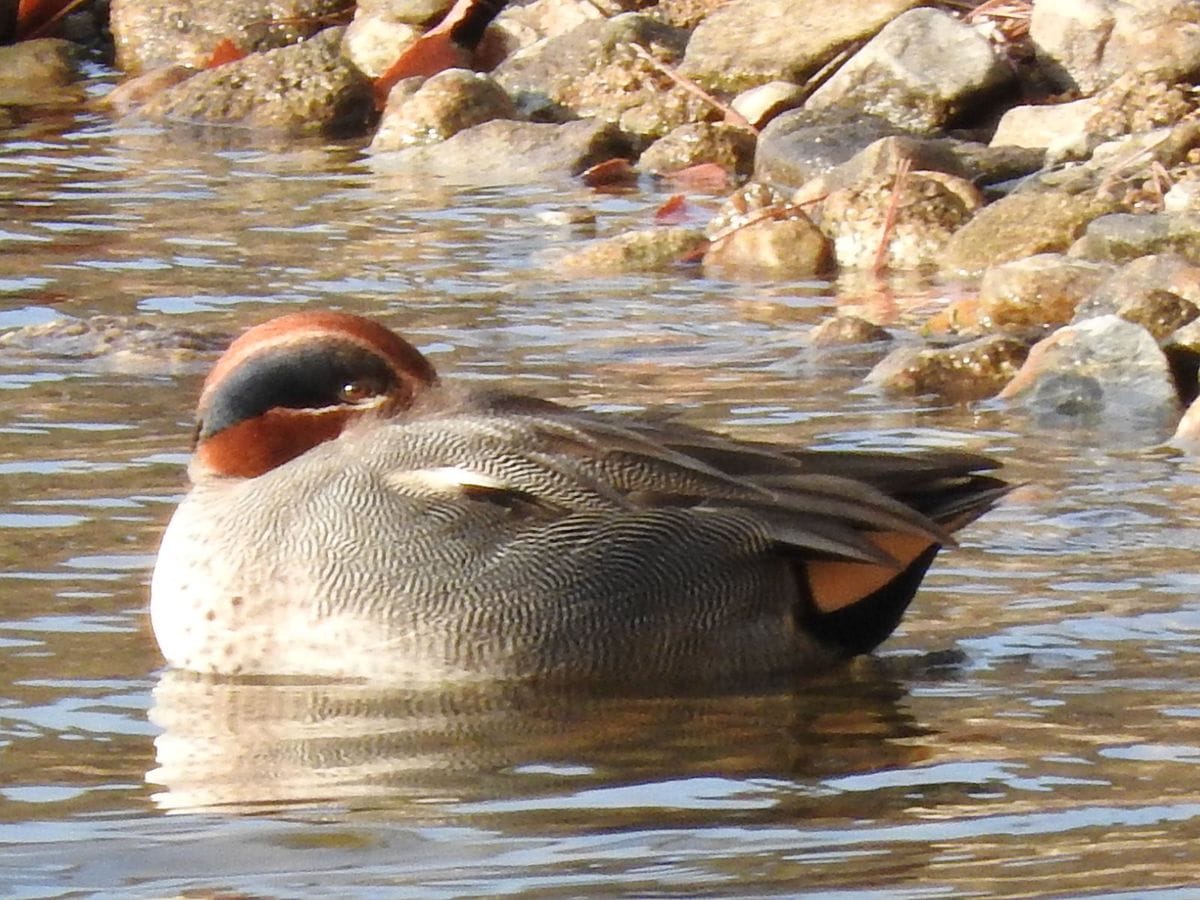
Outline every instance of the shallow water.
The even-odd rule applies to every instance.
[[[879,286],[709,281],[696,270],[601,279],[559,278],[552,255],[588,233],[545,225],[536,214],[581,204],[595,211],[599,234],[650,223],[664,196],[650,183],[629,194],[597,194],[575,185],[475,190],[378,174],[351,148],[238,149],[76,114],[32,119],[0,142],[0,328],[70,316],[135,315],[162,330],[91,352],[86,341],[44,340],[0,347],[0,832],[0,894],[117,893],[145,896],[214,892],[296,896],[324,891],[383,896],[850,893],[859,896],[1195,895],[1200,826],[1200,631],[1197,463],[1114,434],[1041,428],[1002,410],[887,400],[856,389],[870,357],[807,350],[805,332],[840,303],[897,315],[946,302],[952,287],[890,293]],[[941,557],[900,631],[875,655],[829,677],[703,696],[567,696],[527,689],[421,692],[354,687],[213,683],[164,671],[146,623],[147,583],[158,533],[183,487],[191,401],[212,352],[201,348],[271,313],[305,304],[368,312],[403,331],[444,370],[479,380],[509,375],[518,387],[558,400],[619,409],[671,403],[696,423],[775,440],[872,447],[959,446],[996,454],[1024,487]]]

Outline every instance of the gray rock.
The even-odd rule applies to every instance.
[[[778,219],[764,218],[730,230],[713,240],[703,258],[705,272],[716,277],[799,277],[819,275],[828,271],[833,260],[829,239],[802,212],[794,211],[786,218]]]
[[[371,82],[343,57],[340,50],[343,28],[329,28],[303,43],[251,55],[201,73],[152,97],[141,109],[141,115],[160,121],[193,124],[237,125],[261,131],[289,134],[318,134],[344,136],[362,133],[375,114]]]
[[[654,174],[668,174],[700,163],[715,163],[734,173],[746,175],[752,167],[757,137],[747,129],[722,123],[702,123],[682,124],[654,143],[639,157],[639,169]]]
[[[1200,264],[1200,213],[1186,212],[1143,215],[1115,213],[1098,217],[1087,225],[1085,233],[1070,249],[1072,255],[1084,258],[1117,262],[1123,262],[1151,254],[1177,254],[1192,263]]]
[[[476,185],[518,184],[569,178],[600,162],[617,157],[631,158],[632,152],[627,136],[609,122],[592,119],[560,124],[495,120],[461,131],[442,143],[374,154],[371,167],[379,174],[424,181],[434,176],[456,183]]]
[[[74,44],[56,37],[24,41],[10,46],[0,46],[0,107],[45,106],[76,105],[83,99],[83,92],[78,83],[80,76],[78,65],[81,50]]]
[[[895,135],[874,142],[845,162],[806,182],[793,197],[795,203],[814,202],[836,190],[895,173],[903,162],[911,171],[938,172],[967,179],[978,185],[987,185],[1006,181],[1034,172],[1042,166],[1043,154],[1039,151],[1022,148],[1002,147],[993,148],[981,143],[950,138],[935,138]]]
[[[1098,104],[1095,98],[1084,98],[1075,101],[1055,104],[1023,105],[1010,108],[1001,118],[990,144],[995,147],[1007,146],[1045,149],[1056,159],[1084,159],[1089,153],[1095,136],[1090,124],[1098,112]]]
[[[797,188],[810,180],[846,162],[877,140],[899,133],[894,125],[878,117],[866,115],[860,116],[837,110],[818,113],[802,109],[785,113],[772,120],[760,135],[755,159],[754,180],[783,188]]]
[[[853,42],[871,37],[890,20],[918,4],[918,0],[843,0],[834,12],[824,0],[732,0],[709,15],[694,29],[680,72],[709,89],[733,94],[773,80],[801,82]]]
[[[1088,297],[1077,307],[1076,320],[1112,313],[1146,327],[1160,341],[1195,319],[1200,306],[1200,266],[1194,265],[1181,257],[1167,254],[1140,257],[1117,269]]]
[[[838,266],[844,268],[870,268],[879,263],[893,269],[913,269],[936,264],[949,239],[982,206],[983,200],[977,189],[964,179],[938,172],[910,172],[899,186],[896,175],[876,176],[865,181],[830,193],[821,205],[822,227],[833,239]],[[887,244],[881,257],[880,247]]]
[[[1163,211],[1168,212],[1200,212],[1200,180],[1193,177],[1177,182],[1166,193],[1163,198]]]
[[[931,132],[946,126],[1014,80],[1013,70],[1001,60],[988,40],[978,31],[950,13],[928,8],[911,9],[888,24],[807,100],[806,108],[815,110],[836,106],[853,108],[879,116],[910,132]]]
[[[461,69],[450,69],[428,78],[412,94],[406,94],[397,87],[391,93],[370,149],[377,152],[440,142],[463,130],[488,121],[515,117],[515,107],[508,95],[496,82],[486,75]]]
[[[1093,220],[1117,206],[1116,201],[1087,193],[1023,190],[1002,198],[979,211],[964,227],[954,234],[946,246],[942,261],[944,270],[963,273],[979,272],[991,265],[1040,253],[1065,251]]]
[[[696,255],[706,246],[706,239],[700,230],[682,227],[658,227],[627,232],[613,237],[593,241],[557,260],[555,269],[571,273],[594,274],[665,270],[679,265]]]
[[[1179,418],[1180,406],[1168,361],[1152,335],[1142,327],[1110,314],[1064,327],[1034,346],[1020,372],[998,396],[1025,408],[1043,425],[1075,425],[1146,437],[1153,441],[1170,433]]]
[[[1193,0],[1039,0],[1034,3],[1030,26],[1030,34],[1044,68],[1063,89],[1077,89],[1089,95],[1124,73],[1154,71],[1171,80],[1185,79],[1200,72],[1200,5]]]
[[[906,347],[895,350],[874,367],[865,379],[867,383],[890,395],[905,396],[932,396],[951,402],[969,402],[995,396],[1017,372],[1028,352],[1028,343],[1012,337],[993,335],[950,347],[922,348]]]
[[[211,365],[213,354],[228,345],[229,336],[190,328],[166,327],[160,323],[127,316],[98,315],[85,318],[58,318],[46,323],[20,327],[0,334],[0,347],[7,356],[29,356],[39,360],[56,359],[73,366],[84,363],[87,368],[105,371],[148,373],[199,371]]]
[[[216,3],[199,0],[111,0],[110,22],[118,67],[133,74],[169,65],[179,64],[197,68],[205,66],[218,42],[229,40],[245,53],[289,46],[328,27],[330,17],[343,13],[346,7],[344,0],[256,0]]]
[[[1111,266],[1069,258],[1060,254],[1038,254],[1032,256],[999,264],[988,269],[982,277],[979,290],[979,308],[989,327],[1003,330],[1038,331],[1067,324],[1074,317],[1076,310],[1090,298],[1111,275]]]
[[[718,114],[710,104],[674,83],[664,87],[664,75],[643,53],[666,65],[678,62],[688,34],[642,15],[626,14],[613,19],[587,22],[563,35],[539,43],[506,59],[492,74],[516,102],[518,110],[527,117],[543,121],[564,121],[581,117],[601,117],[617,124],[626,132],[645,139],[660,137],[679,125],[713,118]]]

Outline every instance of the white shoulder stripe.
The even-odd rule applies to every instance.
[[[430,468],[393,471],[384,478],[389,486],[402,492],[433,493],[460,493],[465,489],[508,490],[509,486],[495,477],[460,466],[446,466]]]

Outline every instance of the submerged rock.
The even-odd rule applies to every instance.
[[[756,142],[755,135],[747,129],[726,124],[702,122],[681,125],[653,143],[639,158],[639,169],[654,174],[669,174],[700,163],[715,163],[730,172],[746,175],[752,166]]]
[[[376,153],[372,159],[372,169],[381,174],[394,174],[421,179],[437,176],[453,183],[484,185],[518,184],[569,178],[598,163],[617,157],[629,158],[633,155],[627,136],[611,123],[598,120],[582,120],[563,124],[537,123],[496,119],[457,133],[441,143]]]
[[[1034,346],[1020,371],[999,396],[1020,405],[1045,424],[1057,423],[1108,428],[1127,433],[1144,432],[1147,436],[1160,437],[1170,432],[1179,417],[1180,406],[1169,363],[1152,335],[1144,328],[1109,314],[1064,327]]]
[[[830,269],[833,256],[829,240],[815,224],[800,210],[792,210],[783,219],[764,218],[729,230],[714,239],[703,257],[704,270],[725,277],[743,275],[782,277],[799,277],[823,274]]]
[[[21,327],[0,334],[0,346],[6,354],[28,355],[42,359],[60,359],[71,364],[85,361],[95,368],[111,371],[134,372],[168,372],[193,370],[211,364],[212,354],[224,348],[228,342],[228,336],[191,328],[165,327],[158,323],[126,316],[97,315],[86,318],[58,318],[46,323]]]
[[[605,274],[638,271],[651,271],[671,268],[699,254],[708,242],[701,230],[683,227],[657,227],[627,232],[608,238],[593,241],[557,260],[555,268],[571,273],[592,274]]]
[[[891,395],[910,396],[932,396],[951,402],[967,402],[993,397],[1013,378],[1029,352],[1027,342],[1012,337],[996,335],[980,338],[950,347],[899,348],[877,364],[867,376],[866,382]]]
[[[9,46],[0,46],[0,109],[11,107],[56,106],[79,103],[83,96],[82,88],[78,84],[80,50],[76,45],[61,39],[46,38],[25,41]]]
[[[808,342],[813,348],[824,349],[888,343],[893,340],[891,333],[877,324],[857,316],[845,314],[838,314],[827,319],[814,328],[808,335]]]

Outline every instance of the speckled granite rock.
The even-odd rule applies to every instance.
[[[801,81],[850,44],[870,37],[897,15],[919,4],[916,0],[842,0],[834,13],[824,0],[732,0],[709,15],[696,28],[688,45],[681,73],[710,89],[733,93],[774,80]]]
[[[1111,313],[1143,326],[1159,341],[1166,340],[1200,316],[1200,268],[1175,255],[1151,255],[1136,259],[1112,273],[1077,306],[1075,321]]]
[[[897,192],[898,180],[894,175],[878,176],[830,193],[821,205],[821,226],[833,239],[838,266],[842,268],[869,268],[878,264],[897,269],[912,269],[936,264],[952,235],[982,207],[983,198],[970,182],[958,177],[936,172],[912,172],[906,176]],[[881,256],[879,248],[887,244]]]
[[[1069,258],[1061,254],[1038,254],[991,267],[983,275],[979,290],[980,313],[990,328],[1003,330],[1034,331],[1065,325],[1072,320],[1078,307],[1097,291],[1113,271],[1110,266]]]
[[[204,2],[200,0],[112,0],[110,22],[118,67],[132,74],[172,64],[200,67],[211,57],[213,50],[221,40],[230,40],[242,51],[249,52],[289,46],[328,27],[331,16],[348,18],[351,5],[345,0],[248,0],[244,2]]]
[[[626,132],[647,140],[660,137],[679,125],[718,117],[712,106],[670,81],[642,52],[667,65],[677,62],[687,39],[686,33],[639,14],[625,14],[610,20],[588,22],[559,37],[539,43],[506,59],[492,74],[514,99],[521,114],[540,121],[563,121],[580,117],[604,118],[619,125]]]
[[[833,106],[848,107],[883,118],[908,131],[928,134],[952,122],[966,110],[977,114],[980,105],[1014,80],[1013,70],[1001,60],[985,36],[958,18],[938,9],[921,8],[910,10],[889,23],[807,100],[806,109],[817,110]]]
[[[375,115],[370,81],[341,55],[342,28],[330,28],[299,44],[254,54],[211,70],[203,71],[184,82],[159,93],[141,108],[141,115],[156,120],[175,123],[236,125],[260,131],[293,135],[302,134],[349,135],[363,132]]]
[[[639,169],[654,174],[665,174],[703,163],[715,163],[734,173],[746,175],[752,167],[756,143],[755,135],[747,129],[722,123],[701,122],[681,125],[653,143],[639,158]]]
[[[932,396],[951,402],[967,402],[995,396],[1017,372],[1028,352],[1028,343],[1015,338],[996,335],[974,340],[951,347],[899,348],[877,364],[867,376],[866,382],[888,394],[902,396]]]
[[[891,342],[894,338],[887,330],[876,324],[858,316],[843,314],[838,314],[827,319],[811,330],[808,336],[808,344],[817,349],[841,348],[872,344],[877,345]]]
[[[1085,258],[1121,262],[1151,254],[1178,254],[1190,262],[1200,264],[1200,213],[1186,212],[1143,215],[1116,213],[1096,218],[1087,225],[1085,233],[1071,248],[1071,255]]]
[[[782,188],[797,188],[814,178],[846,162],[875,142],[899,132],[896,126],[876,116],[850,114],[843,110],[830,110],[818,113],[800,109],[785,113],[772,120],[760,135],[754,165],[754,180]]]

